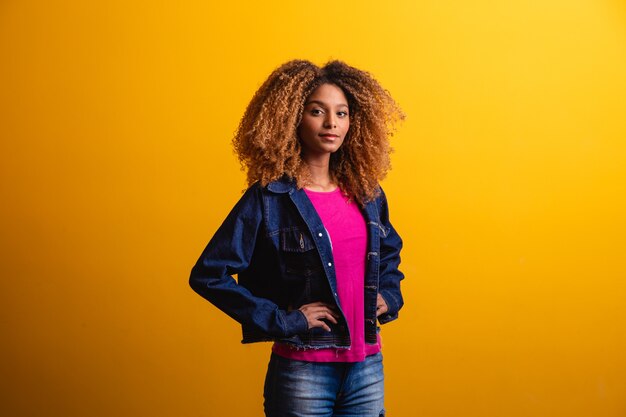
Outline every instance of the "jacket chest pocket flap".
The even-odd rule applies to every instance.
[[[281,249],[285,252],[296,253],[309,251],[315,248],[315,244],[309,233],[300,229],[289,229],[281,231],[280,235],[281,243],[280,241]]]

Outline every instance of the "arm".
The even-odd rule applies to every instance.
[[[387,307],[387,311],[378,316],[379,323],[383,324],[398,318],[398,313],[403,305],[403,299],[400,287],[400,282],[404,277],[403,273],[398,270],[400,262],[400,253],[402,246],[402,240],[389,221],[389,211],[386,197],[381,188],[380,204],[379,209],[380,222],[382,229],[380,235],[380,259],[379,282],[379,293],[382,297]]]
[[[276,337],[288,337],[307,331],[308,323],[303,313],[297,310],[289,312],[282,310],[271,300],[255,296],[246,288],[238,284],[232,276],[247,269],[255,249],[255,245],[262,222],[263,205],[260,186],[256,185],[248,189],[226,218],[206,247],[192,270],[189,282],[192,289],[228,315],[240,323],[254,326],[266,334]]]

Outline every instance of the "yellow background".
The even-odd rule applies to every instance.
[[[245,186],[229,141],[252,94],[273,68],[291,58],[306,58],[320,64],[334,57],[372,72],[401,104],[409,117],[394,138],[393,170],[383,184],[391,202],[392,220],[405,241],[402,265],[406,303],[399,320],[383,328],[388,413],[393,416],[459,417],[626,417],[626,4],[616,0],[471,1],[245,2],[64,1],[60,2],[4,0],[0,5],[1,336],[0,413],[4,416],[260,416],[263,380],[270,345],[240,345],[239,326],[190,290],[186,279],[194,262]]]

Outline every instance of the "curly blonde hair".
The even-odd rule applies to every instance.
[[[310,182],[309,172],[301,156],[301,147],[297,132],[302,116],[306,100],[317,87],[326,83],[335,85],[342,89],[347,99],[350,112],[350,127],[342,145],[330,158],[330,176],[345,193],[361,204],[374,199],[379,193],[378,183],[383,179],[390,168],[390,154],[392,150],[389,144],[389,138],[393,133],[398,122],[406,117],[388,92],[368,73],[336,60],[320,67],[306,60],[292,60],[275,69],[253,96],[241,120],[233,141],[234,149],[247,175],[248,185],[259,182],[264,186],[285,175],[294,179],[300,189]]]

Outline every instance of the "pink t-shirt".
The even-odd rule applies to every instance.
[[[284,357],[299,360],[318,362],[356,362],[364,360],[366,356],[377,353],[381,349],[380,337],[376,345],[366,345],[364,338],[365,329],[364,320],[364,287],[365,265],[367,245],[367,231],[365,221],[358,205],[347,197],[338,188],[330,192],[318,192],[305,189],[305,193],[309,197],[330,237],[337,283],[337,291],[340,304],[346,318],[351,337],[351,349],[335,348],[299,350],[278,342],[273,345],[273,352]]]

